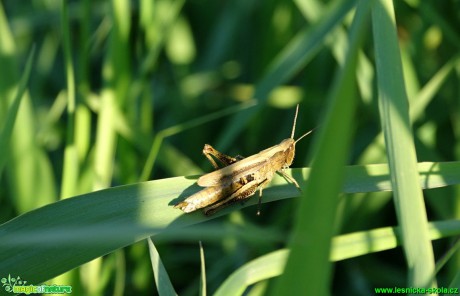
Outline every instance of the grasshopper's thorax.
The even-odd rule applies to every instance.
[[[291,138],[289,138],[284,140],[279,144],[284,152],[285,160],[283,167],[283,168],[287,168],[288,167],[292,164],[295,154],[295,140]]]

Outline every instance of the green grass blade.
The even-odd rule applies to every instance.
[[[413,99],[414,105],[411,105],[410,111],[410,118],[412,122],[419,118],[428,105],[439,91],[439,90],[443,84],[447,79],[452,70],[459,66],[460,62],[460,56],[455,56],[446,63],[430,80],[417,94],[415,98]]]
[[[331,240],[334,233],[334,226],[339,193],[343,180],[344,172],[352,131],[352,125],[356,100],[356,87],[355,82],[356,62],[362,37],[365,30],[366,20],[370,10],[370,1],[359,1],[351,29],[349,47],[344,66],[337,75],[334,86],[329,98],[329,107],[314,147],[314,159],[311,168],[312,173],[300,203],[297,219],[292,239],[290,243],[291,251],[284,274],[279,280],[275,295],[325,295],[329,293],[328,288],[330,280],[331,266],[328,259]],[[342,147],[338,151],[336,147]],[[323,181],[327,179],[327,184]]]
[[[130,10],[131,5],[130,1],[111,1],[110,15],[113,23],[113,27],[111,33],[109,47],[105,62],[103,66],[104,87],[101,93],[101,103],[98,116],[96,139],[94,165],[94,171],[95,175],[93,189],[99,189],[109,187],[112,179],[114,161],[118,134],[116,133],[117,110],[119,106],[123,106],[127,99],[128,91],[131,80],[131,71],[129,53],[129,33],[131,26],[131,19],[125,12]]]
[[[148,243],[150,256],[156,285],[157,289],[159,295],[177,295],[174,289],[166,270],[164,266],[157,250],[151,238],[148,238]]]
[[[204,250],[201,241],[199,242],[200,252],[201,271],[200,282],[200,290],[199,295],[204,296],[208,295],[207,294],[206,283],[206,270],[205,263]]]
[[[27,211],[52,202],[56,200],[56,186],[52,165],[45,150],[40,144],[36,134],[37,120],[37,114],[29,92],[25,91],[21,102],[14,127],[9,140],[8,160],[5,166],[6,183],[1,188],[7,188],[11,207],[19,214]],[[14,37],[14,31],[10,27],[11,21],[5,13],[2,2],[0,6],[0,64],[2,68],[0,72],[0,98],[0,117],[6,118],[10,102],[4,98],[11,98],[16,90],[21,77],[20,70],[20,62],[16,53],[22,50],[16,46],[17,38]],[[24,185],[24,180],[27,180],[27,186]],[[24,48],[32,48],[30,44]],[[38,78],[36,74],[34,81]]]
[[[459,63],[459,57],[454,57],[441,68],[423,87],[412,100],[410,111],[410,119],[412,123],[419,120],[428,104],[433,100],[444,82],[448,79],[448,75]],[[382,148],[384,144],[383,134],[379,133],[375,139],[361,155],[359,163],[373,163],[382,161],[383,153],[384,149]]]
[[[393,249],[401,245],[399,227],[386,227],[336,236],[333,240],[330,256],[330,261],[338,261],[356,257],[377,252]],[[248,287],[261,281],[269,279],[283,274],[286,262],[290,252],[287,248],[269,253],[245,264],[232,273],[217,290],[215,296],[226,295],[242,295]],[[431,241],[445,237],[456,236],[460,235],[460,221],[454,220],[429,223],[429,233]]]
[[[449,288],[459,289],[457,288],[460,287],[460,270],[458,270],[454,278],[451,282],[449,286]]]
[[[245,264],[227,278],[224,283],[220,286],[214,295],[216,296],[233,295],[243,295],[243,294],[247,287],[260,281],[281,275],[284,269],[289,253],[287,249],[282,249],[257,258]]]
[[[390,178],[389,167],[385,164],[380,164],[376,165],[356,166],[350,166],[346,168],[344,186],[341,192],[350,193],[366,192],[389,191],[393,190]],[[442,187],[457,184],[459,178],[457,175],[460,171],[460,162],[444,162],[440,163],[424,162],[425,163],[418,163],[419,181],[420,186],[424,189]]]
[[[28,57],[25,67],[24,72],[18,85],[16,94],[9,109],[0,134],[0,176],[2,175],[3,169],[7,160],[9,155],[8,150],[9,145],[10,147],[10,140],[13,129],[16,119],[20,104],[26,90],[27,85],[30,75],[34,58],[35,52],[35,47],[33,47]]]
[[[408,286],[419,287],[432,286],[436,284],[430,280],[435,271],[433,250],[428,237],[427,217],[422,192],[418,180],[416,153],[412,137],[411,126],[409,117],[408,102],[405,89],[398,44],[392,1],[378,0],[373,9],[373,25],[379,95],[379,107],[381,122],[385,140],[394,193],[394,198],[397,216],[402,229],[402,237],[404,244],[404,249],[409,271],[408,280]]]
[[[66,198],[74,195],[78,192],[76,191],[79,168],[78,153],[75,136],[75,121],[76,99],[76,91],[74,69],[72,58],[71,43],[71,35],[69,25],[68,5],[65,1],[61,3],[61,23],[63,31],[64,49],[64,55],[66,72],[67,90],[67,125],[66,146],[64,152],[64,159],[61,192],[61,198]]]

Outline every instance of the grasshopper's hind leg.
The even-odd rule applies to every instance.
[[[245,184],[229,196],[214,204],[205,208],[203,213],[208,216],[213,214],[219,210],[230,205],[240,201],[244,201],[246,200],[255,193],[258,188],[259,190],[259,199],[257,215],[260,215],[260,210],[262,194],[263,189],[266,184],[268,184],[268,179],[266,179],[259,183],[255,181],[251,181]]]
[[[249,182],[238,189],[230,195],[227,197],[212,205],[205,208],[204,210],[204,214],[208,216],[213,214],[219,210],[236,202],[247,199],[248,198],[257,190],[258,184],[259,183],[253,182]]]
[[[219,165],[215,162],[214,158],[215,158],[220,161],[223,165],[223,167],[227,166],[236,162],[244,158],[240,156],[233,157],[229,156],[218,151],[208,144],[205,144],[204,148],[203,149],[203,153],[205,156],[211,163],[215,169],[220,169]]]

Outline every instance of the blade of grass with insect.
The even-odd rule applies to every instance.
[[[314,148],[314,159],[311,168],[311,174],[300,203],[295,226],[290,244],[291,252],[283,276],[279,279],[275,288],[275,295],[291,294],[324,295],[331,293],[328,289],[330,280],[331,266],[328,259],[331,240],[334,233],[334,226],[339,193],[343,180],[344,172],[352,131],[352,124],[356,98],[356,83],[355,78],[356,62],[362,38],[364,34],[370,9],[370,1],[359,1],[350,31],[349,46],[344,65],[336,77],[333,88],[328,99],[328,108],[324,121],[318,133]],[[326,185],[323,180],[328,180]]]
[[[175,291],[165,267],[164,266],[157,250],[151,238],[147,238],[147,242],[148,240],[149,252],[155,281],[157,289],[159,295],[177,295],[176,291]]]
[[[409,116],[408,101],[405,89],[397,38],[394,9],[391,1],[383,0],[377,0],[372,12],[373,18],[372,22],[373,26],[378,84],[380,117],[384,135],[394,193],[394,201],[398,220],[401,226],[403,245],[408,267],[408,286],[418,287],[435,286],[435,281],[430,282],[435,270],[433,250],[428,235],[427,218],[422,191],[418,182],[417,161],[415,149],[413,141]]]
[[[185,235],[178,232],[174,234],[175,229],[179,229],[227,214],[237,209],[258,204],[258,199],[250,199],[243,205],[235,205],[224,210],[209,218],[200,213],[185,214],[171,207],[179,198],[191,195],[201,189],[195,183],[196,177],[176,177],[111,188],[74,197],[56,202],[14,218],[0,226],[0,274],[20,274],[31,282],[40,283],[79,266],[84,263],[156,234],[167,239],[178,237],[191,240],[194,233],[198,237],[218,238],[221,232],[211,229],[208,236],[199,232],[188,231]],[[346,176],[342,191],[346,193],[373,192],[391,189],[388,165],[351,166],[345,169]],[[420,184],[427,188],[436,188],[460,183],[460,161],[450,163],[423,163],[419,165]],[[295,187],[286,183],[283,177],[276,175],[270,185],[265,189],[263,202],[279,201],[283,199],[296,197],[300,194]],[[299,182],[307,182],[310,168],[286,170],[286,173],[294,175]],[[269,237],[269,234],[262,234],[272,241],[280,241],[278,236]],[[44,260],[48,261],[46,265],[40,263]]]
[[[330,256],[330,261],[338,261],[395,248],[401,245],[400,238],[400,227],[386,227],[336,236],[333,240]],[[290,252],[288,249],[282,249],[270,253],[255,259],[245,264],[232,273],[218,289],[214,295],[218,296],[223,295],[242,295],[248,287],[257,283],[283,274],[286,262]],[[456,236],[460,234],[460,221],[454,220],[450,221],[442,221],[429,223],[430,229],[430,239],[435,240],[447,237]]]

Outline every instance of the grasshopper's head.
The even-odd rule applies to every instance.
[[[292,163],[294,159],[295,153],[295,147],[296,143],[309,134],[314,130],[312,130],[304,134],[299,138],[295,141],[294,138],[296,123],[298,113],[299,105],[297,105],[291,134],[291,137],[282,141],[280,144],[285,154],[285,163],[284,167],[286,168],[290,166]]]
[[[314,130],[311,130],[300,137],[299,139],[295,140],[293,138],[289,138],[282,141],[279,145],[282,150],[284,154],[284,166],[282,167],[286,168],[289,167],[292,163],[294,159],[295,153],[295,146],[297,142],[312,132]]]
[[[297,143],[293,140],[295,139],[290,138],[283,140],[280,144],[280,146],[283,152],[285,157],[284,160],[284,166],[282,166],[286,168],[289,167],[291,165],[294,159],[295,153],[295,143]]]

